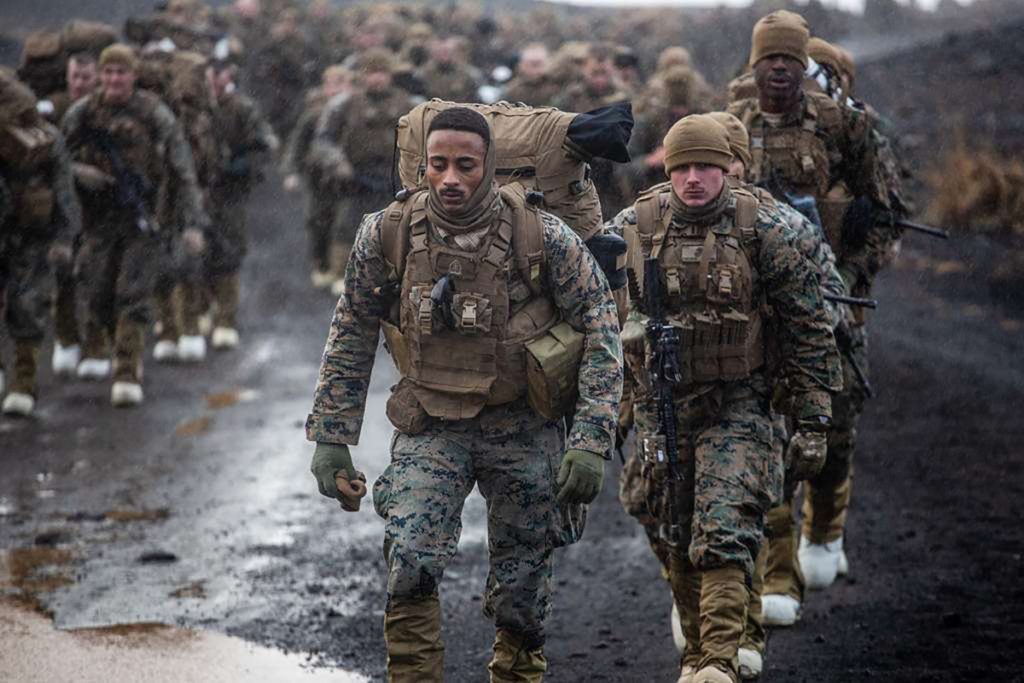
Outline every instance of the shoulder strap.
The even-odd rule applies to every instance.
[[[650,251],[649,256],[654,258],[658,257],[671,220],[671,213],[668,209],[668,194],[671,190],[669,183],[663,183],[653,187],[638,198],[635,204],[637,220],[637,231],[644,246],[649,245]]]
[[[512,247],[514,262],[523,280],[534,295],[539,296],[543,290],[542,278],[545,260],[543,223],[539,210],[525,199],[525,190],[519,185],[514,183],[501,188],[502,197],[511,205],[514,219],[512,237]]]
[[[405,265],[409,250],[411,226],[425,217],[425,208],[427,192],[423,191],[412,196],[405,201],[394,201],[384,211],[381,229],[382,252],[388,267],[388,280],[400,283],[403,276]]]
[[[743,243],[748,242],[754,238],[758,211],[760,202],[755,195],[742,189],[732,190],[736,200],[733,234]]]

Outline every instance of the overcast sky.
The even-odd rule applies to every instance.
[[[603,6],[656,5],[694,6],[718,6],[722,5],[739,6],[745,6],[750,4],[750,0],[553,0],[562,3]],[[833,6],[855,11],[862,11],[864,0],[821,0],[825,6]],[[923,8],[933,9],[939,0],[918,0],[918,4]],[[965,0],[960,0],[961,4],[965,4]]]

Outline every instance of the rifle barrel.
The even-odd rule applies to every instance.
[[[849,305],[874,309],[878,308],[878,301],[873,299],[826,293],[822,296],[827,300],[840,303],[844,303]]]
[[[894,223],[898,227],[911,230],[942,239],[949,239],[950,233],[946,230],[929,226],[908,220],[900,219]]]

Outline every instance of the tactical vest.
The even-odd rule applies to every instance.
[[[0,124],[0,164],[12,194],[14,206],[12,216],[16,228],[35,231],[50,227],[55,206],[55,196],[52,188],[53,166],[53,147],[56,141],[56,132],[50,124],[42,123],[28,127]]]
[[[681,367],[685,384],[739,380],[747,377],[764,364],[763,324],[765,303],[754,296],[755,272],[752,266],[752,255],[759,202],[753,194],[741,189],[731,189],[733,197],[718,224],[712,226],[684,225],[674,222],[670,205],[671,183],[662,183],[645,192],[635,203],[637,222],[635,229],[627,228],[626,236],[629,246],[632,296],[642,305],[644,288],[650,284],[643,281],[643,261],[648,258],[658,258],[662,275],[661,290],[666,314],[672,324],[679,327]]]
[[[103,104],[101,92],[90,95],[86,103],[82,125],[82,151],[76,155],[76,160],[95,166],[105,173],[114,175],[111,162],[89,131],[96,130],[108,132],[127,169],[136,173],[147,179],[155,186],[164,174],[165,151],[159,142],[155,113],[160,101],[154,94],[138,89],[124,106],[113,107]]]
[[[794,194],[815,197],[823,222],[823,227],[833,249],[839,249],[841,241],[842,218],[848,205],[844,192],[833,193],[832,169],[842,162],[842,155],[832,142],[841,134],[842,115],[838,105],[824,94],[805,92],[804,113],[799,124],[777,128],[767,125],[758,106],[749,106],[739,117],[750,133],[752,163],[747,175],[752,183],[778,183]]]
[[[474,253],[449,246],[431,233],[426,214],[427,191],[422,191],[403,203],[395,202],[386,210],[382,230],[382,246],[392,281],[401,281],[401,294],[397,303],[397,326],[393,319],[382,322],[385,339],[402,377],[410,381],[417,403],[432,417],[453,420],[475,417],[485,406],[505,404],[527,396],[527,343],[553,328],[560,321],[555,305],[541,290],[543,255],[543,225],[538,210],[526,203],[522,193],[502,188],[503,205],[497,221]],[[430,294],[437,280],[447,274],[454,280],[454,292],[450,304],[450,328],[445,322]],[[403,419],[389,402],[388,413],[397,426]]]

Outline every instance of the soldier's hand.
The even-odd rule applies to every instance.
[[[786,473],[792,482],[810,479],[818,475],[825,464],[827,453],[827,434],[823,431],[808,431],[798,428],[791,440],[786,452]]]
[[[556,481],[558,486],[557,501],[561,503],[590,503],[596,498],[602,487],[604,472],[604,458],[600,455],[588,451],[576,449],[570,449],[564,455]]]
[[[288,192],[293,192],[299,189],[300,181],[299,175],[293,173],[286,176],[283,181],[283,189]]]
[[[202,254],[206,247],[206,241],[203,232],[196,228],[187,228],[182,233],[181,239],[186,253],[190,256],[196,257]]]
[[[660,146],[645,156],[645,163],[649,169],[658,169],[664,167],[665,151],[664,146]]]
[[[70,266],[72,259],[72,249],[70,245],[62,243],[55,243],[49,248],[47,256],[50,265],[56,268]]]
[[[338,499],[344,511],[358,511],[361,500],[366,494],[365,475],[355,469],[349,449],[347,445],[318,442],[315,449],[310,469],[317,481],[319,492],[324,496]]]
[[[341,159],[334,168],[333,174],[335,179],[340,182],[346,182],[351,180],[355,177],[355,173],[351,163],[346,160]]]

